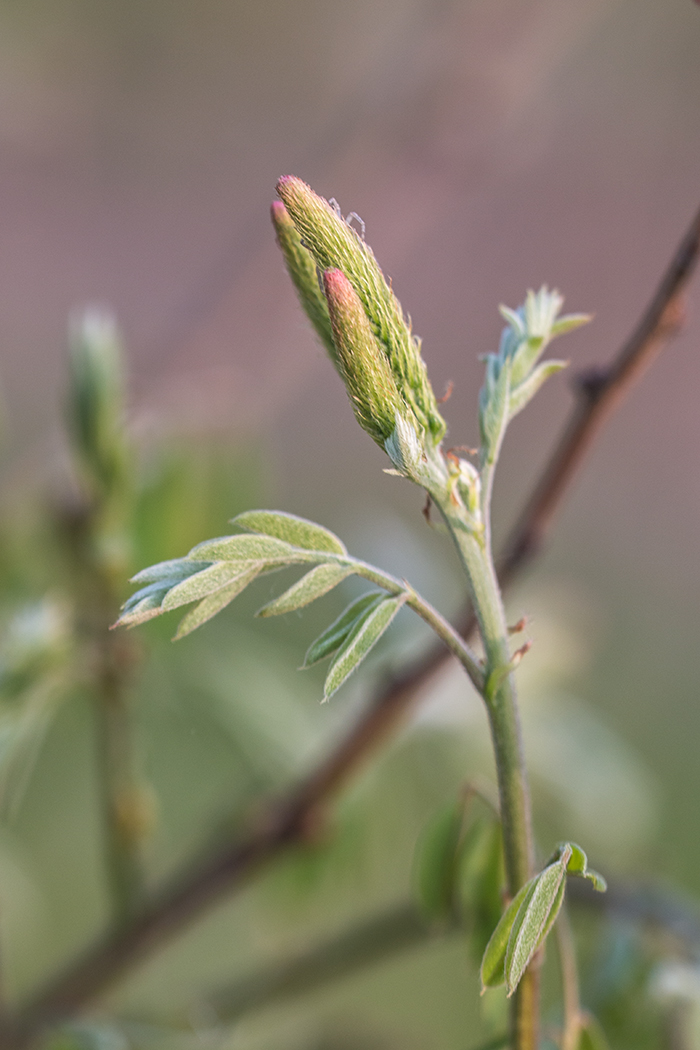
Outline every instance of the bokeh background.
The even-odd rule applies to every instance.
[[[461,597],[451,552],[422,522],[420,494],[381,474],[382,457],[356,425],[341,386],[301,315],[274,244],[267,212],[279,174],[294,173],[365,220],[367,239],[414,321],[437,393],[455,381],[446,411],[453,443],[475,443],[479,355],[495,347],[500,329],[497,303],[519,304],[527,287],[558,286],[571,310],[592,312],[596,320],[561,346],[575,370],[610,358],[632,327],[700,200],[700,9],[689,0],[373,0],[252,3],[248,0],[2,0],[0,7],[0,314],[3,502],[10,515],[33,493],[59,490],[65,481],[66,323],[71,310],[86,303],[108,304],[120,321],[131,365],[130,429],[154,478],[145,503],[143,559],[178,556],[199,539],[225,531],[226,518],[257,501],[320,520],[346,537],[353,550],[408,576],[448,613],[458,609]],[[652,872],[700,895],[698,640],[700,573],[699,285],[689,294],[687,325],[607,427],[566,503],[547,551],[512,598],[513,616],[534,611],[531,696],[533,760],[561,795],[570,764],[555,724],[564,709],[590,729],[588,757],[604,756],[568,809],[615,869]],[[226,810],[234,751],[255,754],[241,800],[304,769],[367,695],[367,682],[320,712],[316,682],[296,684],[293,670],[320,619],[258,627],[236,618],[246,655],[236,664],[225,625],[169,654],[166,630],[150,629],[144,731],[146,763],[166,800],[152,860],[152,878],[167,871]],[[12,983],[18,995],[99,926],[103,899],[91,866],[89,759],[77,760],[87,717],[78,704],[51,728],[23,803],[6,829],[8,878],[22,904],[0,921],[16,950]],[[204,924],[122,995],[136,1013],[152,1002],[176,1002],[188,980],[245,968],[233,941],[257,959],[357,911],[359,899],[390,899],[398,870],[405,885],[416,827],[451,788],[424,756],[414,764],[410,731],[392,759],[368,772],[357,799],[391,798],[362,854],[376,873],[316,901],[313,919],[296,903],[290,920],[272,887],[266,920],[261,902]],[[469,1009],[461,1003],[461,953],[406,961],[356,983],[310,1012],[284,1013],[231,1037],[248,1046],[464,1046]],[[497,485],[497,535],[503,536],[557,435],[572,401],[566,379],[556,379],[511,431]],[[264,761],[266,687],[256,677],[259,652],[276,691],[290,679],[287,728]],[[460,685],[446,677],[441,700],[415,723],[445,732]],[[406,620],[386,656],[396,662],[424,639]],[[454,770],[462,767],[477,713],[455,731]],[[569,692],[550,719],[544,715],[552,685]],[[206,712],[192,713],[191,696],[209,689]],[[417,986],[435,1005],[415,1019]],[[616,761],[627,777],[606,779]],[[42,592],[40,571],[26,593]],[[225,702],[234,680],[238,707]]]

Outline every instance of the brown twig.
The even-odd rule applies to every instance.
[[[222,895],[245,883],[260,867],[291,846],[302,842],[321,808],[329,802],[343,784],[408,714],[418,695],[442,665],[448,654],[442,647],[435,647],[409,670],[388,682],[340,745],[297,789],[270,807],[268,817],[246,837],[183,872],[122,929],[108,934],[42,989],[1,1029],[2,1043],[15,1049],[26,1045],[49,1024],[74,1013],[138,960]],[[507,543],[498,567],[501,582],[505,587],[540,548],[564,494],[602,424],[680,324],[682,296],[697,261],[700,245],[700,211],[694,218],[641,321],[610,366],[582,377],[578,384],[579,395],[569,423]],[[460,628],[467,635],[474,626],[470,610],[461,617]]]

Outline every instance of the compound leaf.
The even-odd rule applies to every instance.
[[[255,510],[245,512],[232,519],[231,523],[250,532],[261,533],[284,541],[302,549],[312,551],[323,551],[342,555],[346,555],[347,551],[341,540],[333,533],[317,524],[291,514],[275,511]]]
[[[408,596],[404,593],[398,597],[385,598],[360,621],[351,632],[335,658],[329,670],[324,687],[324,700],[328,700],[340,687],[365,658],[387,629],[391,623]]]
[[[161,607],[163,611],[168,611],[179,607],[192,601],[205,598],[236,578],[246,573],[252,568],[256,569],[256,575],[264,568],[265,563],[261,562],[250,564],[234,562],[216,562],[207,568],[189,577],[171,588],[163,600]]]
[[[352,566],[331,562],[316,566],[280,596],[262,607],[255,615],[263,617],[283,614],[304,607],[331,590],[344,579],[355,571]]]
[[[346,609],[309,647],[304,661],[303,668],[307,668],[336,652],[344,643],[351,632],[362,618],[370,612],[386,596],[384,591],[369,591],[351,603]]]
[[[212,618],[242,592],[259,574],[260,570],[257,564],[242,572],[227,584],[221,587],[198,603],[195,607],[186,614],[179,624],[174,640],[181,639]]]
[[[187,556],[191,559],[206,559],[210,561],[236,561],[240,562],[261,561],[270,561],[282,564],[291,564],[319,560],[313,553],[294,546],[277,538],[261,535],[237,534],[206,541],[195,547]]]

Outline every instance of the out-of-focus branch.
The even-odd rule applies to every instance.
[[[406,902],[366,918],[299,953],[273,963],[221,987],[204,998],[202,1002],[220,1024],[231,1024],[247,1014],[288,999],[307,994],[405,951],[439,942],[456,934],[468,935],[458,919],[446,925],[425,922],[414,903]],[[662,933],[665,946],[673,941],[681,954],[694,958],[700,954],[700,913],[695,902],[661,886],[631,884],[613,879],[605,896],[595,892],[588,882],[574,879],[569,881],[567,892],[570,904],[631,921],[642,927]],[[577,1027],[583,1016],[580,1005],[577,968],[568,914],[562,911],[557,924],[564,992],[565,1025],[577,1035]]]
[[[413,904],[402,904],[382,914],[373,916],[293,957],[276,963],[218,990],[204,1000],[219,1022],[232,1023],[245,1014],[270,1004],[315,990],[393,955],[455,932],[458,927],[438,928],[425,922]]]
[[[17,1048],[26,1045],[47,1025],[76,1012],[129,967],[225,893],[243,885],[263,865],[306,838],[319,812],[406,716],[420,692],[442,665],[448,652],[436,647],[406,672],[388,681],[344,740],[301,785],[269,808],[267,816],[248,836],[187,869],[121,929],[104,937],[35,995],[20,1012],[0,1029],[0,1044]],[[586,374],[578,383],[578,398],[569,423],[508,541],[498,567],[502,584],[508,585],[540,548],[565,493],[601,425],[680,324],[682,297],[698,258],[700,246],[700,211],[694,218],[643,317],[610,366]],[[466,635],[473,626],[470,610],[461,617],[460,627]]]

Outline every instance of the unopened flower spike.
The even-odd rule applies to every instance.
[[[360,300],[352,285],[343,272],[337,269],[329,269],[323,275],[324,288],[330,316],[336,353],[336,364],[343,379],[356,417],[362,428],[382,447],[394,432],[397,417],[401,418],[406,411],[385,356],[377,342]]]
[[[282,201],[274,201],[271,207],[271,217],[287,269],[294,285],[303,308],[321,341],[334,363],[338,365],[328,306],[320,282],[315,257],[302,245],[301,238]]]
[[[413,335],[399,303],[381,271],[370,248],[325,199],[317,195],[301,180],[291,175],[279,179],[277,190],[304,246],[309,250],[321,271],[340,270],[348,279],[359,299],[378,344],[387,361],[402,401],[407,405],[419,428],[435,448],[441,440],[446,429],[420,353],[420,341]]]

